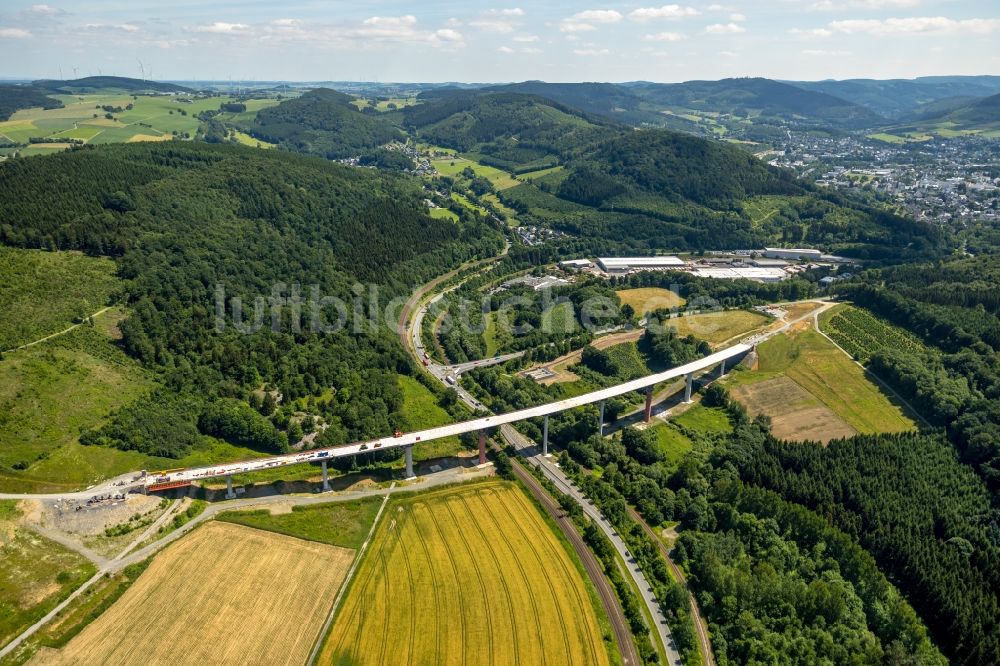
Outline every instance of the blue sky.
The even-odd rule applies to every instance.
[[[0,4],[0,76],[32,78],[105,74],[140,76],[140,64],[157,79],[452,81],[490,82],[541,79],[552,81],[676,81],[742,76],[802,79],[869,77],[883,78],[954,74],[1000,74],[1000,0],[750,0],[715,3],[601,2],[439,2],[292,0],[288,2],[237,0],[146,2],[139,0],[49,0],[47,5],[4,0]]]

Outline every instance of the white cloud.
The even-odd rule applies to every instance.
[[[729,58],[733,58],[738,57],[739,54],[735,52],[726,50],[724,50],[719,52],[719,55],[725,57]]]
[[[734,13],[729,16],[731,21],[737,22],[741,22],[746,20],[746,15],[739,13]]]
[[[585,10],[574,15],[568,20],[576,20],[585,22],[604,23],[616,23],[622,20],[622,14],[615,10]]]
[[[481,30],[489,32],[502,33],[506,34],[514,31],[516,26],[514,19],[518,18],[523,16],[525,12],[519,8],[511,8],[509,9],[490,9],[481,13],[480,17],[469,22],[469,25]]]
[[[817,0],[809,5],[809,9],[817,11],[840,11],[853,9],[874,10],[906,8],[915,7],[921,5],[921,0]]]
[[[210,24],[197,26],[193,28],[194,32],[224,34],[241,34],[247,32],[250,26],[246,24],[238,23],[218,22],[214,22]]]
[[[519,35],[512,38],[514,42],[525,43],[531,43],[539,41],[539,36],[530,34],[526,34],[524,35]]]
[[[119,24],[113,25],[93,23],[89,24],[85,24],[83,29],[92,30],[117,30],[125,32],[137,32],[140,30],[139,26],[132,24]]]
[[[629,19],[639,22],[644,22],[667,19],[677,19],[685,17],[698,15],[700,12],[696,9],[692,7],[683,7],[677,4],[672,4],[659,7],[638,8],[628,14]]]
[[[272,25],[283,27],[289,27],[301,25],[301,21],[299,19],[285,18],[273,20]]]
[[[559,25],[560,32],[580,32],[597,30],[593,23],[607,24],[618,23],[623,19],[623,15],[615,10],[585,10],[571,16],[562,20]]]
[[[597,56],[606,55],[610,54],[610,50],[606,48],[599,49],[595,48],[589,48],[585,49],[576,49],[573,51],[575,55],[582,56]]]
[[[645,41],[664,42],[673,42],[680,41],[686,38],[686,36],[682,34],[674,32],[659,32],[661,33],[649,34],[644,35],[642,39]]]
[[[462,34],[450,28],[443,28],[435,31],[431,34],[428,40],[431,44],[436,45],[455,47],[464,46],[464,38]]]
[[[30,7],[27,12],[42,15],[59,15],[65,13],[64,10],[45,4],[37,4]]]
[[[501,46],[496,50],[500,53],[506,54],[510,54],[514,53],[514,49],[511,48],[506,46]]]
[[[794,35],[806,37],[811,37],[826,38],[832,36],[833,32],[832,30],[825,28],[806,29],[793,28],[789,32]]]
[[[818,49],[806,49],[801,51],[802,55],[813,56],[836,57],[844,57],[854,55],[851,51],[838,50],[834,51]]]
[[[0,27],[0,38],[9,39],[27,39],[32,37],[32,34],[27,30],[16,28],[4,28]]]
[[[706,27],[705,32],[709,34],[736,34],[746,32],[745,28],[735,23],[729,23],[727,24],[713,24]]]
[[[911,17],[913,18],[866,19],[857,19],[834,21],[829,24],[830,29],[849,34],[870,34],[879,36],[900,35],[935,35],[964,33],[979,34],[989,34],[1000,31],[1000,19],[988,19],[980,18],[957,20],[941,17]]]
[[[523,53],[528,54],[538,54],[542,53],[542,49],[534,47],[525,47],[521,49]]]

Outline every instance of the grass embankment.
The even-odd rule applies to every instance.
[[[353,549],[360,548],[374,520],[382,501],[382,497],[373,497],[354,501],[312,505],[293,506],[289,513],[273,513],[267,509],[248,511],[229,511],[218,515],[217,519],[321,543]]]
[[[64,646],[74,637],[118,600],[148,566],[151,560],[147,559],[109,575],[103,577],[85,590],[50,621],[22,643],[19,647],[0,661],[0,666],[14,666],[26,663],[42,648],[58,649]]]
[[[0,500],[0,645],[4,645],[41,618],[96,572],[96,567],[81,555],[33,532],[20,524],[20,512],[14,500]]]
[[[609,661],[598,619],[579,571],[573,564],[559,541],[523,493],[510,483],[488,482],[417,495],[393,501],[386,510],[370,548],[358,570],[321,651],[318,664],[359,664],[382,663],[387,659],[401,663],[542,663],[605,664]]]

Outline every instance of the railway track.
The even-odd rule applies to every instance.
[[[640,526],[656,545],[674,576],[685,588],[688,594],[692,613],[692,617],[697,635],[703,666],[716,666],[706,623],[700,612],[697,601],[682,572],[672,559],[666,546],[645,521],[632,507],[628,507],[629,514]]]
[[[611,626],[624,666],[639,666],[640,662],[632,637],[628,623],[624,616],[616,594],[605,577],[602,566],[584,542],[572,521],[530,472],[524,468],[519,460],[512,460],[514,473],[555,521],[580,558],[587,573],[596,588]]]

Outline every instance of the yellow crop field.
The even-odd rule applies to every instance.
[[[301,665],[305,662],[353,558],[354,551],[228,523],[209,522],[163,551],[120,599],[59,651],[39,651],[31,664],[189,664],[228,663]]]
[[[622,305],[630,305],[640,316],[655,310],[677,308],[685,303],[685,299],[678,294],[667,289],[656,287],[644,287],[616,291]]]
[[[578,568],[571,562],[564,547],[524,494],[512,484],[491,482],[414,496],[389,505],[320,653],[318,663],[359,665],[391,663],[406,664],[609,664],[609,659],[596,613]]]

